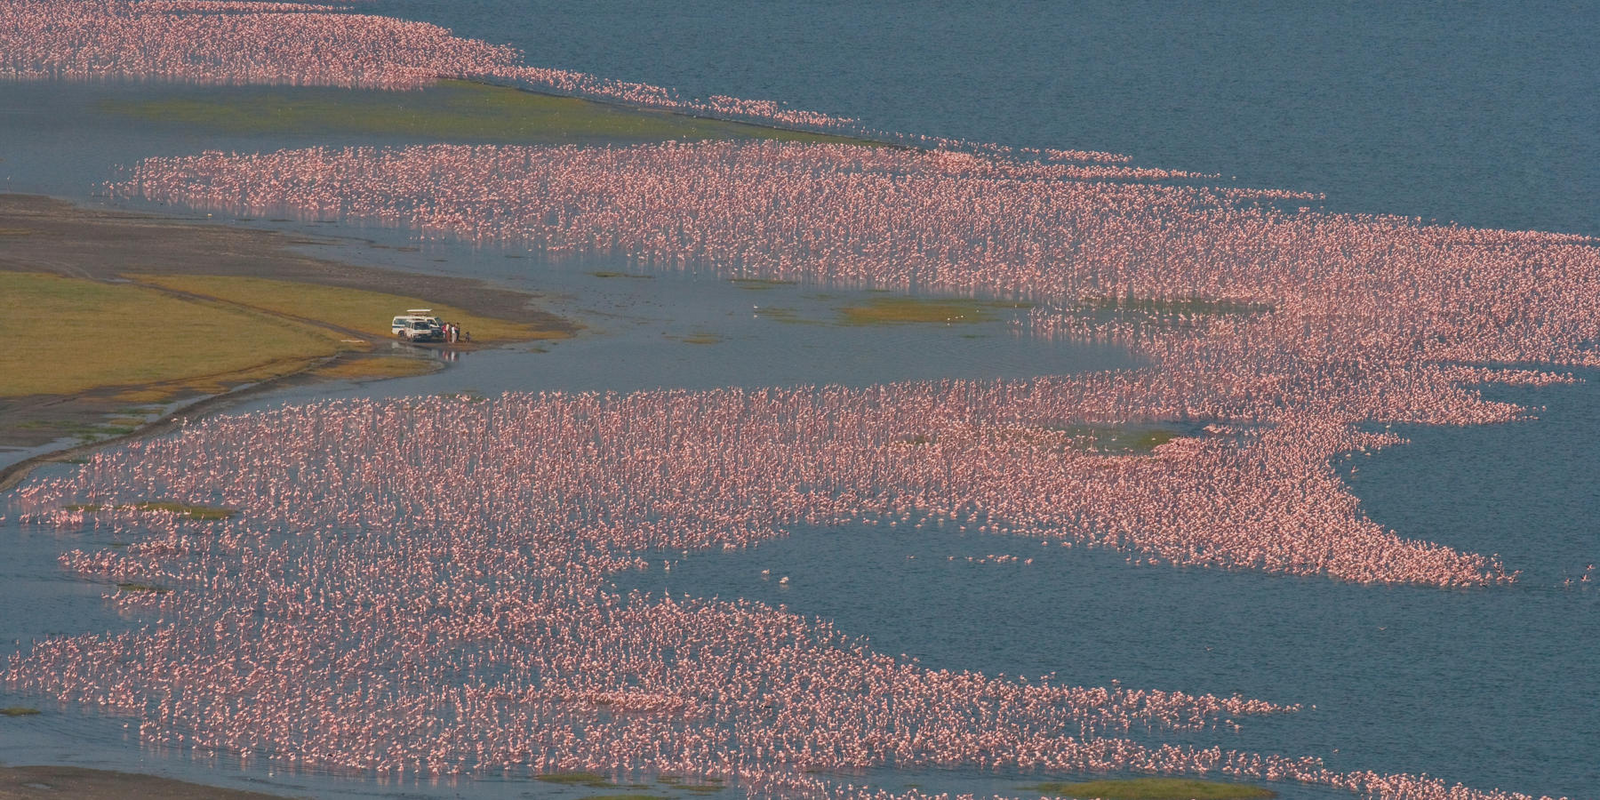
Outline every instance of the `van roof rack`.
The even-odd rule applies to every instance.
[[[419,309],[407,309],[407,314],[419,316],[431,314],[432,308],[421,308]]]

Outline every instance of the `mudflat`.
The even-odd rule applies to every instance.
[[[535,296],[484,284],[476,280],[401,272],[311,257],[292,250],[293,246],[336,244],[335,240],[302,239],[276,232],[119,211],[84,208],[53,198],[32,195],[0,194],[0,270],[54,273],[66,277],[106,281],[127,274],[206,275],[242,276],[318,284],[419,297],[491,317],[571,332],[575,325],[534,305]]]
[[[19,800],[39,798],[76,798],[80,800],[281,800],[283,796],[196,784],[148,775],[62,766],[24,766],[20,767],[0,767],[0,800]]]
[[[446,310],[482,343],[569,337],[578,326],[539,307],[536,296],[468,279],[403,272],[305,255],[296,246],[366,247],[361,241],[305,238],[274,231],[86,207],[46,197],[0,193],[0,314],[9,340],[0,353],[0,447],[38,447],[58,440],[90,445],[154,431],[169,404],[211,397],[182,413],[191,416],[287,381],[379,379],[439,369],[438,349],[471,349],[481,344],[391,346],[387,326],[390,314],[416,304]],[[17,477],[19,465],[0,468],[0,486]]]

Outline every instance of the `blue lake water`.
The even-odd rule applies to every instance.
[[[426,20],[525,50],[531,63],[677,87],[692,95],[733,94],[860,118],[869,127],[1020,145],[1110,150],[1134,155],[1137,164],[1222,173],[1244,184],[1326,192],[1328,208],[1412,215],[1486,226],[1600,234],[1600,8],[1577,4],[1340,5],[1287,12],[1274,4],[800,3],[771,8],[702,0],[665,4],[386,0],[370,10]],[[841,629],[929,665],[1033,676],[1054,671],[1063,682],[1240,694],[1307,707],[1299,714],[1245,721],[1243,731],[1196,734],[1194,741],[1324,758],[1332,768],[1430,773],[1477,787],[1600,798],[1600,585],[1566,586],[1600,556],[1600,372],[1576,386],[1489,390],[1494,397],[1543,407],[1536,422],[1473,428],[1406,427],[1411,444],[1344,462],[1349,481],[1372,518],[1404,535],[1501,556],[1524,576],[1514,589],[1449,592],[1128,564],[1121,555],[985,535],[872,528],[807,530],[742,553],[675,556],[673,569],[619,577],[618,587],[758,599],[834,620]],[[436,375],[374,384],[293,390],[257,400],[250,409],[319,396],[563,388],[616,390],[1046,374],[1124,364],[1119,353],[1016,339],[1003,322],[965,328],[856,329],[780,320],[762,306],[821,323],[859,292],[789,285],[755,292],[706,277],[598,278],[578,267],[535,270],[504,255],[441,242],[412,255],[363,247],[357,236],[392,243],[404,234],[333,226],[320,232],[346,238],[317,254],[402,268],[485,277],[543,293],[553,310],[584,320],[591,332],[543,351],[477,352]],[[89,200],[118,163],[218,146],[216,139],[111,125],[91,111],[98,88],[0,85],[0,173],[8,188]],[[384,796],[393,788],[316,776],[287,777],[142,752],[115,721],[67,713],[0,721],[0,761],[82,763],[329,796]],[[81,541],[20,531],[0,521],[0,657],[35,636],[119,627],[96,588],[65,576],[53,559]],[[873,777],[884,785],[996,792],[1017,786],[1011,778],[957,772]],[[497,797],[556,791],[545,786],[480,782],[405,789],[420,796]],[[310,137],[227,138],[227,150],[354,143]],[[1035,558],[1033,565],[968,563],[991,553]],[[682,338],[710,331],[716,344],[685,344]],[[1284,786],[1290,796],[1345,796]]]
[[[1209,734],[1200,741],[1250,749],[1322,755],[1333,768],[1423,772],[1474,785],[1592,798],[1600,784],[1600,706],[1591,700],[1600,695],[1600,584],[1565,586],[1600,555],[1600,477],[1593,468],[1593,444],[1600,439],[1600,374],[1582,386],[1495,392],[1496,396],[1549,407],[1538,422],[1463,429],[1416,427],[1402,431],[1413,443],[1354,460],[1353,484],[1373,518],[1405,535],[1505,556],[1524,581],[1512,589],[1456,591],[1352,586],[1323,579],[1130,565],[1121,553],[1041,546],[1037,540],[983,534],[885,529],[803,531],[747,552],[672,557],[673,567],[627,577],[621,587],[752,598],[832,619],[842,630],[865,633],[884,652],[917,656],[925,666],[1033,676],[1056,673],[1061,680],[1088,685],[1122,684],[1248,696],[1307,706],[1298,714],[1246,720],[1239,735]],[[1033,565],[977,562],[991,553],[1033,558]]]
[[[1330,208],[1418,216],[1482,226],[1600,234],[1600,59],[1600,7],[1572,2],[1401,4],[1362,2],[1290,7],[1272,3],[1112,2],[799,2],[756,8],[729,0],[699,0],[643,5],[625,0],[587,2],[386,0],[374,10],[449,26],[463,34],[523,48],[530,63],[673,87],[695,96],[720,94],[780,100],[801,108],[857,118],[872,128],[1023,146],[1109,150],[1135,156],[1136,163],[1236,176],[1248,185],[1326,192]]]

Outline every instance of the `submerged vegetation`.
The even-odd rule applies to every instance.
[[[1066,434],[1074,447],[1084,451],[1112,455],[1131,455],[1151,453],[1158,447],[1182,435],[1180,431],[1170,428],[1138,426],[1109,426],[1075,425],[1061,428],[1060,432]]]
[[[133,582],[124,582],[116,585],[119,590],[131,592],[139,592],[155,594],[167,594],[172,591],[170,588],[149,584]]]
[[[777,322],[793,324],[819,324],[814,320],[805,318],[792,308],[776,306],[761,306],[754,309],[753,314],[757,317],[769,319]]]
[[[926,298],[902,296],[881,296],[867,298],[836,307],[833,320],[812,319],[787,306],[758,306],[752,311],[756,316],[787,323],[808,324],[830,324],[848,327],[917,324],[967,324],[993,322],[1004,319],[1006,311],[1029,308],[1025,303],[944,298]],[[746,289],[769,289],[785,285],[785,281],[760,281],[737,279],[729,281]],[[805,299],[826,301],[839,299],[838,295],[810,295]]]
[[[1079,302],[1082,306],[1101,309],[1127,311],[1139,311],[1157,314],[1213,314],[1236,315],[1259,313],[1270,310],[1271,305],[1263,303],[1250,303],[1198,298],[1161,300],[1111,296],[1082,298]]]
[[[1077,783],[1047,782],[1030,786],[1019,787],[1019,791],[1034,792],[1048,796],[1109,800],[1255,800],[1277,797],[1273,791],[1252,785],[1173,778],[1148,777],[1144,778],[1101,780]]]
[[[203,506],[161,501],[148,501],[134,504],[132,508],[143,511],[165,511],[198,520],[221,520],[230,518],[238,513],[235,509]]]
[[[965,324],[996,321],[1004,310],[1027,308],[1027,304],[959,299],[928,299],[912,297],[881,297],[840,308],[840,323],[847,325],[868,325],[924,323]]]
[[[1186,434],[1174,428],[1145,425],[1079,425],[1038,426],[1000,430],[1000,435],[1007,440],[1026,444],[1053,452],[1071,451],[1112,456],[1148,455],[1162,445]],[[922,433],[913,433],[900,436],[889,441],[891,446],[917,447],[933,444],[935,437]]]
[[[417,376],[434,371],[439,362],[417,358],[401,356],[350,357],[349,358],[316,368],[312,373],[320,377],[352,381],[378,380],[392,378]]]
[[[17,706],[0,708],[0,716],[11,717],[35,716],[41,714],[40,710],[36,708]]]
[[[73,504],[62,507],[67,511],[85,513],[95,513],[108,510],[113,511],[153,511],[166,512],[196,520],[213,521],[228,519],[238,514],[238,510],[234,509],[187,504],[167,501],[146,501],[137,503],[111,506],[100,504]]]
[[[579,785],[591,788],[612,788],[616,786],[611,780],[597,773],[580,771],[564,772],[548,773],[535,776],[536,780],[547,783],[566,785]]]
[[[766,290],[782,286],[796,285],[796,281],[779,279],[746,277],[729,278],[728,282],[740,288],[751,290]]]
[[[116,418],[93,424],[71,419],[47,419],[24,422],[12,426],[14,430],[46,432],[55,436],[71,436],[83,442],[93,441],[104,438],[125,435],[137,430],[144,420],[131,421],[124,418]]]
[[[236,134],[315,133],[393,136],[434,140],[497,143],[545,143],[584,140],[663,141],[668,140],[761,139],[801,142],[865,142],[855,139],[623,106],[460,80],[444,80],[429,88],[409,92],[313,87],[189,87],[173,96],[150,99],[107,100],[101,104],[104,111],[149,122],[178,124]]]

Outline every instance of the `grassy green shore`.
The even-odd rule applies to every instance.
[[[431,305],[426,299],[359,289],[238,276],[188,275],[133,275],[127,283],[107,283],[40,273],[0,271],[0,314],[30,333],[29,346],[0,350],[0,371],[9,376],[0,386],[0,397],[74,394],[106,387],[178,384],[167,388],[212,393],[232,384],[257,381],[297,372],[331,356],[368,351],[370,340],[389,337],[388,318],[403,308]],[[568,333],[519,322],[492,318],[437,303],[434,310],[472,333],[476,344],[560,337]],[[371,364],[358,363],[332,368],[328,376],[351,379],[416,374],[428,366],[409,361],[373,359]]]

